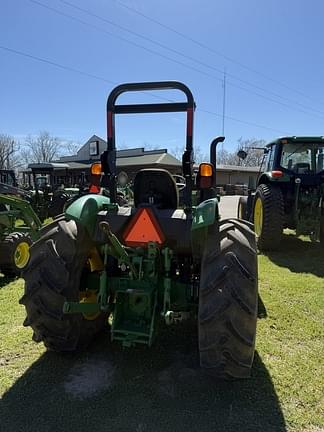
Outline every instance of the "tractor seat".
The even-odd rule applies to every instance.
[[[160,209],[178,209],[179,200],[177,187],[175,181],[169,172],[163,169],[141,169],[136,175],[134,181],[134,204],[136,208],[144,204],[148,204]]]
[[[294,166],[294,171],[298,174],[302,174],[310,171],[310,165],[311,164],[302,162],[300,163],[296,163]]]

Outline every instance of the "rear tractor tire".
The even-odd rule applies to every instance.
[[[319,239],[322,247],[324,247],[324,215],[322,215],[320,219],[320,235]]]
[[[32,243],[31,238],[27,234],[20,232],[15,232],[6,236],[4,240],[0,242],[0,270],[5,276],[10,277],[20,276],[23,270],[27,267],[30,257],[30,252],[29,250]]]
[[[81,283],[87,269],[86,264],[91,252],[93,244],[85,229],[74,221],[67,221],[65,217],[61,217],[42,229],[42,236],[31,248],[31,257],[29,265],[23,276],[25,280],[25,292],[19,303],[25,305],[27,316],[23,326],[30,326],[33,330],[33,340],[37,342],[43,342],[48,349],[56,351],[73,351],[87,346],[96,334],[105,327],[107,316],[103,313],[97,313],[91,316],[80,314],[63,314],[63,305],[66,300],[75,302],[82,301],[95,302],[96,295],[92,290],[89,295],[82,294],[89,291],[81,291]]]
[[[253,218],[254,227],[257,238],[257,244],[260,251],[269,251],[278,249],[279,246],[282,239],[283,228],[284,224],[284,204],[282,192],[279,187],[268,184],[260,184],[257,189],[254,197],[252,218]]]
[[[208,373],[218,378],[246,378],[250,376],[254,356],[257,318],[258,292],[258,282],[257,255],[255,237],[252,224],[241,220],[230,219],[219,222],[219,226],[210,227],[208,238],[203,255],[201,269],[198,323],[200,360],[201,367],[206,369]]]

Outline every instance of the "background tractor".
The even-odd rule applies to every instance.
[[[101,165],[93,164],[93,174],[100,172],[101,186],[109,191],[109,197],[100,194],[83,196],[69,206],[64,215],[42,229],[40,239],[32,245],[30,262],[24,274],[26,291],[20,301],[25,306],[27,315],[24,325],[32,327],[34,340],[45,344],[48,349],[58,351],[71,351],[86,346],[108,321],[111,325],[111,341],[119,341],[124,348],[140,344],[151,346],[156,338],[159,328],[172,325],[191,316],[197,319],[199,339],[200,364],[216,377],[249,377],[254,354],[257,312],[257,261],[255,235],[249,222],[234,219],[220,220],[215,188],[215,151],[218,139],[214,140],[211,147],[211,162],[201,164],[195,177],[193,171],[193,119],[195,106],[192,94],[183,83],[165,82],[123,84],[112,90],[107,103],[107,150],[101,155]],[[157,113],[158,112],[185,112],[187,123],[185,149],[182,160],[182,169],[185,182],[181,207],[175,180],[168,171],[161,169],[142,169],[135,176],[133,187],[133,206],[118,206],[117,201],[115,126],[115,114]],[[115,102],[122,93],[171,89],[180,90],[186,97],[185,102],[122,105]],[[196,194],[197,206],[192,205],[192,193]]]
[[[12,186],[17,187],[18,185],[14,170],[0,169],[0,183],[5,184]]]
[[[33,163],[28,165],[29,172],[24,174],[25,184],[32,194],[33,198],[33,206],[42,221],[50,217],[55,217],[63,212],[64,208],[83,193],[83,189],[85,185],[85,179],[80,177],[78,187],[73,187],[72,182],[72,177],[68,164],[48,162],[46,163]]]
[[[29,202],[11,194],[8,195],[8,185],[4,185],[0,183],[0,272],[9,277],[20,275],[23,270],[27,265],[30,257],[29,250],[31,243],[38,238],[38,234],[41,227],[41,222],[29,203]]]
[[[284,227],[295,230],[297,235],[309,235],[311,240],[324,242],[324,137],[293,137],[279,138],[265,147],[265,171],[259,174],[256,189],[250,189],[247,197],[241,197],[238,206],[238,217],[254,223],[258,246],[260,250],[272,250],[278,248],[281,241]],[[244,158],[246,154],[241,150],[238,155]]]

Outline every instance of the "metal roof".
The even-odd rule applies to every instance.
[[[48,162],[44,163],[46,162],[42,163],[32,163],[28,165],[28,168],[33,169],[52,169],[54,170],[65,169],[69,168],[69,164],[65,163]]]
[[[230,165],[216,164],[216,173],[221,171],[226,172],[242,172],[253,173],[257,173],[261,170],[259,166],[255,166],[249,167],[251,166],[246,166]],[[194,168],[198,170],[199,166],[199,164],[194,164]]]
[[[167,153],[155,153],[151,154],[144,154],[140,156],[128,157],[117,158],[117,167],[136,166],[159,165],[164,165],[177,167],[181,167],[181,162],[173,156]]]
[[[317,143],[321,142],[324,143],[324,136],[284,136],[272,141],[266,145],[267,147],[278,143],[282,140],[287,140],[291,143],[292,142],[310,142]]]
[[[249,172],[256,173],[254,172],[259,172],[260,168],[259,166],[255,167],[245,166],[229,165],[225,165],[220,164],[216,165],[216,171],[224,171]]]

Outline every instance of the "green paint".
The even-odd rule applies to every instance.
[[[0,204],[6,206],[6,210],[0,211],[0,239],[1,239],[13,232],[19,232],[28,233],[35,242],[39,237],[39,231],[42,226],[42,224],[39,218],[29,203],[15,196],[12,196],[0,194]],[[18,220],[23,222],[23,224],[17,224]]]
[[[203,202],[193,209],[193,213],[194,217],[193,216],[192,230],[195,230],[207,227],[215,223],[219,218],[218,202],[217,198],[211,198]]]
[[[83,196],[78,199],[69,206],[65,212],[65,215],[69,218],[79,222],[83,226],[86,228],[90,236],[93,236],[96,224],[97,215],[100,211],[104,210],[117,211],[118,206],[114,204],[110,204],[110,199],[102,195],[91,194]]]

